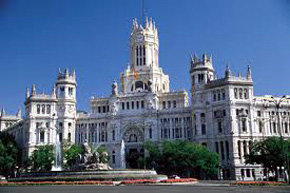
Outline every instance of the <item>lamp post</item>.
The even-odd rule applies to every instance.
[[[289,169],[289,162],[287,154],[288,150],[288,143],[286,149],[285,148],[285,147],[282,134],[282,130],[280,118],[280,114],[279,110],[280,108],[280,104],[284,101],[282,100],[290,99],[289,97],[284,95],[280,99],[276,99],[272,96],[270,97],[274,100],[273,101],[269,101],[274,103],[276,108],[276,113],[278,120],[278,126],[280,137],[282,144],[283,155],[284,159],[283,161],[286,166],[287,174],[286,172],[286,176],[287,180],[286,178],[287,183],[289,183],[289,179],[288,175]]]

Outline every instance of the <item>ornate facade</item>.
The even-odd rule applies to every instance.
[[[59,71],[55,85],[50,95],[36,93],[35,86],[26,92],[25,107],[25,118],[15,116],[11,125],[4,126],[8,121],[4,112],[0,118],[1,130],[6,130],[13,134],[26,157],[30,155],[37,145],[54,144],[56,140],[67,141],[80,144],[87,142],[94,146],[105,145],[110,156],[110,165],[114,168],[121,168],[121,143],[124,139],[126,153],[129,157],[126,167],[131,168],[138,167],[138,156],[144,155],[143,142],[149,140],[157,143],[167,140],[186,140],[200,143],[220,155],[220,178],[227,179],[236,179],[251,180],[263,177],[263,168],[259,165],[245,165],[244,155],[248,153],[254,140],[261,140],[269,136],[279,136],[290,137],[290,101],[285,97],[281,98],[266,96],[253,96],[253,82],[249,66],[245,77],[233,75],[228,67],[225,71],[225,76],[217,79],[212,63],[212,57],[208,57],[204,54],[200,60],[195,54],[191,59],[189,75],[191,79],[191,105],[187,91],[170,91],[169,84],[169,76],[165,74],[159,64],[159,47],[158,32],[153,21],[146,20],[144,25],[139,24],[134,19],[130,38],[131,48],[131,63],[120,75],[120,84],[113,80],[110,97],[91,97],[89,113],[76,111],[76,74],[67,70],[63,72]]]

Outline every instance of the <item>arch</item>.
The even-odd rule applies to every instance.
[[[129,128],[124,132],[123,137],[124,141],[128,143],[133,143],[140,142],[144,141],[144,136],[142,131],[136,126],[129,126]]]

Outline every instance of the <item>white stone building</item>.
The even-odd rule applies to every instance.
[[[159,44],[157,28],[152,20],[146,20],[143,27],[134,20],[130,38],[131,48],[131,63],[120,75],[120,85],[115,80],[112,84],[112,92],[110,96],[103,98],[91,96],[89,113],[76,111],[76,73],[67,71],[58,73],[56,83],[50,95],[38,94],[33,86],[31,91],[27,90],[25,104],[26,111],[25,116],[22,120],[20,115],[14,117],[11,125],[2,126],[9,121],[4,112],[0,118],[1,130],[7,130],[15,136],[19,146],[23,148],[24,156],[28,157],[37,146],[47,144],[53,144],[58,140],[81,144],[86,141],[95,146],[104,145],[108,150],[111,166],[115,168],[121,168],[120,157],[121,140],[124,140],[127,153],[131,159],[127,161],[127,167],[133,168],[138,167],[138,156],[144,154],[143,141],[150,140],[157,143],[167,140],[186,140],[200,143],[220,155],[220,178],[227,179],[238,179],[249,180],[261,178],[264,170],[258,165],[246,165],[243,155],[247,154],[254,140],[261,140],[269,136],[279,136],[290,137],[290,101],[287,97],[279,98],[267,96],[253,96],[253,82],[250,69],[248,66],[246,77],[234,76],[227,67],[224,78],[216,78],[212,62],[212,57],[208,57],[204,54],[200,60],[196,55],[191,58],[190,68],[191,88],[191,105],[187,91],[169,91],[169,76],[165,74],[159,64]]]

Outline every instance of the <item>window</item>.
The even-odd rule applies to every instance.
[[[222,99],[225,100],[226,97],[225,92],[223,89],[222,95]]]
[[[112,140],[115,141],[115,130],[113,130],[112,133]]]
[[[62,142],[63,137],[61,132],[60,134],[59,132],[59,142]]]
[[[219,146],[218,142],[215,142],[216,153],[219,154]]]
[[[144,106],[144,101],[141,101],[141,107],[143,110]]]
[[[276,124],[277,123],[273,122],[273,132],[276,133]]]
[[[44,131],[40,131],[40,143],[44,143]]]
[[[235,99],[238,99],[238,93],[237,88],[234,88],[234,93]]]
[[[218,121],[218,132],[221,133],[222,133],[223,128],[222,127],[222,121]]]
[[[40,105],[38,103],[37,108],[37,114],[40,114]]]
[[[245,132],[247,131],[246,123],[246,119],[243,119],[242,122],[242,131]]]
[[[68,142],[71,142],[71,133],[69,131],[68,136]]]
[[[130,103],[128,101],[126,104],[127,109],[130,109]]]
[[[261,111],[257,111],[257,116],[260,117],[261,117]]]
[[[131,104],[132,109],[134,109],[134,101],[132,101]]]
[[[248,89],[245,88],[244,91],[244,98],[247,99],[248,99]]]
[[[103,106],[103,113],[106,113],[106,106]]]
[[[239,98],[242,99],[243,97],[243,91],[240,87],[239,92]]]
[[[101,108],[102,107],[98,106],[98,113],[101,113]]]
[[[202,146],[207,147],[207,143],[203,142],[205,143],[202,143]]]
[[[216,101],[217,96],[216,98],[216,92],[213,92],[213,101]]]
[[[228,160],[229,158],[229,145],[228,141],[225,142],[226,148],[226,156]]]
[[[136,101],[136,108],[139,109],[139,101]]]
[[[42,108],[42,114],[45,114],[45,105],[43,103]]]
[[[236,142],[238,143],[238,153],[240,160],[241,158],[241,141]]]
[[[203,124],[201,126],[202,131],[202,135],[206,135],[206,126],[207,125]]]
[[[244,173],[244,169],[241,169],[241,175],[243,179],[245,177]]]
[[[46,122],[46,128],[49,128],[49,122]]]
[[[152,128],[149,128],[149,138],[152,139]]]
[[[122,110],[126,109],[125,108],[125,104],[126,103],[122,102]]]
[[[285,133],[288,133],[288,125],[285,121],[284,125]]]
[[[198,81],[199,83],[204,81],[204,74],[198,74]]]
[[[47,107],[47,114],[50,114],[51,112],[51,105],[48,104]]]
[[[217,96],[219,102],[221,99],[220,91],[216,92],[218,93],[217,95],[218,97]]]
[[[249,177],[250,177],[250,169],[246,169],[246,176]]]
[[[220,144],[221,150],[221,157],[223,161],[225,159],[224,150],[223,142],[221,140]]]
[[[72,96],[73,94],[73,88],[70,87],[68,91],[69,91],[69,95]]]
[[[173,108],[176,108],[177,105],[175,99],[173,102]]]
[[[168,101],[168,108],[171,108],[171,101]]]
[[[166,102],[164,101],[163,100],[162,105],[163,109],[167,108],[166,107]]]

